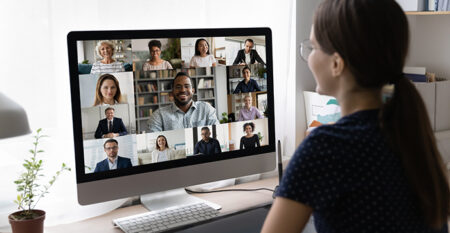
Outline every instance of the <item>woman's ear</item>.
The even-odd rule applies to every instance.
[[[340,76],[343,72],[345,67],[345,63],[342,57],[336,52],[332,54],[332,73],[333,77],[335,77]]]

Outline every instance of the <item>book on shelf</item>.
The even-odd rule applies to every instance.
[[[400,6],[401,6],[404,11],[424,11],[428,9],[428,5],[426,2],[426,0],[396,0]]]
[[[405,77],[412,81],[413,82],[427,82],[427,78],[426,75],[415,74],[411,74],[405,73]]]
[[[138,84],[138,91],[139,93],[148,92],[153,92],[157,91],[157,88],[155,83],[147,83],[145,84]]]
[[[403,72],[406,78],[410,79],[413,82],[427,82],[426,73],[426,68],[424,67],[404,67],[403,70]]]
[[[142,97],[138,97],[138,105],[143,105],[145,102],[145,98],[141,96]]]
[[[415,82],[434,82],[436,81],[436,77],[434,73],[428,72],[426,72],[426,68],[424,67],[404,67],[403,71],[405,76],[406,77],[412,81]]]
[[[404,67],[403,69],[403,73],[408,74],[414,74],[425,75],[426,73],[426,68],[424,67]]]
[[[450,0],[435,0],[435,5],[436,11],[450,11]],[[428,0],[430,1],[432,0]]]
[[[151,108],[147,109],[140,109],[139,112],[139,117],[148,117],[152,115],[153,113],[153,109]]]
[[[161,99],[161,103],[167,103],[171,102],[169,93],[161,93],[160,95]]]
[[[198,88],[212,88],[214,85],[214,81],[211,79],[206,79],[206,80],[202,78],[203,79],[200,79],[198,84]]]
[[[204,79],[202,79],[204,78],[200,79],[198,83],[197,88],[204,88]]]

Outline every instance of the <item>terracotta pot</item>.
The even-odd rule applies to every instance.
[[[15,212],[9,215],[8,218],[11,225],[12,231],[14,233],[43,233],[44,227],[45,211],[35,209],[37,210],[31,210],[39,215],[35,218],[34,219],[22,220],[16,220],[11,217],[13,215],[17,215],[24,211],[21,211]]]

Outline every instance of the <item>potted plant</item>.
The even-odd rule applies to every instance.
[[[13,233],[43,233],[43,222],[45,218],[45,211],[36,209],[35,208],[39,201],[47,194],[49,189],[54,183],[60,174],[67,170],[72,170],[63,163],[59,171],[45,184],[37,183],[45,176],[41,173],[43,169],[43,161],[37,158],[37,155],[44,152],[43,150],[38,150],[39,140],[47,135],[40,135],[41,129],[38,129],[36,135],[35,135],[34,149],[30,149],[31,157],[24,160],[23,166],[26,170],[21,173],[20,177],[16,180],[14,182],[17,186],[18,195],[16,200],[14,201],[18,206],[19,211],[12,213],[8,217]]]
[[[223,112],[222,115],[222,119],[220,121],[221,124],[226,123],[228,123],[228,116],[226,112]]]

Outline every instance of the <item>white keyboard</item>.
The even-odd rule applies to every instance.
[[[219,211],[204,203],[196,203],[198,204],[185,205],[172,207],[162,210],[152,211],[145,213],[126,217],[113,220],[113,223],[122,229],[126,233],[154,233],[167,231],[182,226],[207,220],[218,216]]]

